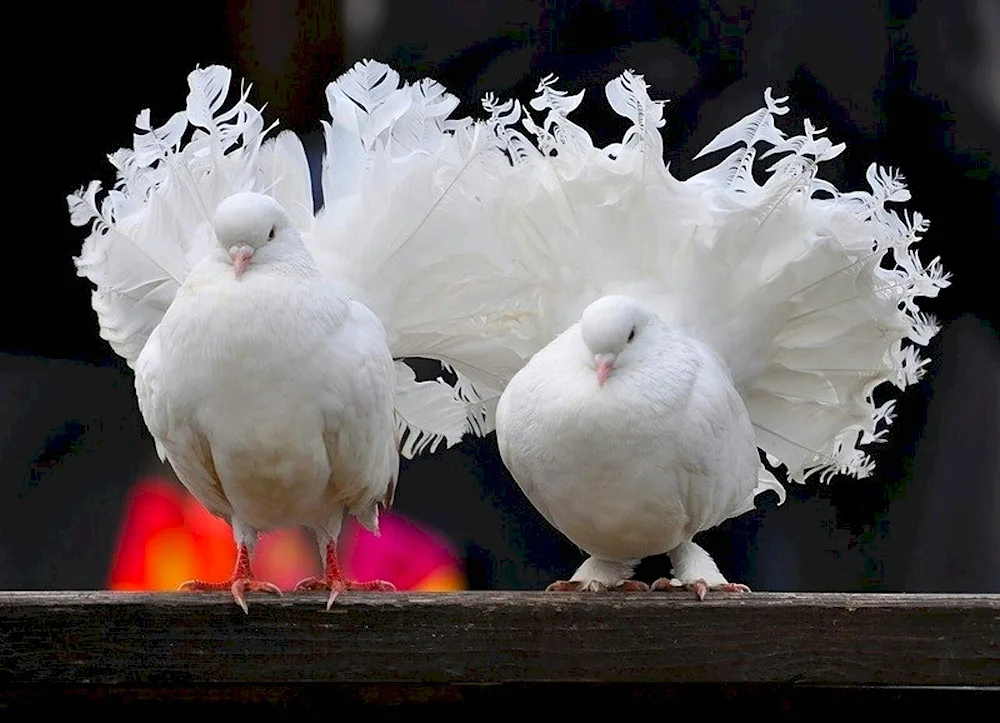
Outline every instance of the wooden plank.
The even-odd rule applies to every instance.
[[[613,717],[694,715],[699,720],[732,715],[744,718],[750,710],[771,720],[783,716],[799,721],[807,714],[825,720],[836,714],[848,720],[862,712],[866,718],[885,713],[922,716],[966,710],[979,704],[994,708],[1000,698],[1000,688],[823,686],[732,684],[733,685],[579,683],[433,684],[330,684],[326,683],[141,687],[92,685],[70,687],[32,686],[0,687],[0,720],[11,711],[28,710],[35,714],[48,708],[62,713],[71,705],[113,712],[125,707],[137,712],[185,714],[242,711],[317,711],[341,721],[352,715],[367,716],[377,710],[377,720],[386,720],[393,712],[398,720],[412,721],[413,710],[426,710],[434,714],[453,712],[468,715],[487,711],[497,716],[527,721],[540,715],[552,720],[592,720],[607,710]]]
[[[600,682],[623,684],[791,684],[870,686],[1000,686],[1000,595],[834,594],[755,593],[748,596],[714,596],[700,602],[682,593],[585,594],[504,592],[345,594],[328,613],[323,595],[251,596],[248,616],[227,595],[210,593],[0,592],[0,684],[49,690],[112,685],[118,690],[211,685],[275,686],[317,683],[362,685],[545,684]]]

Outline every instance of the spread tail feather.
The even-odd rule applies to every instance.
[[[514,370],[521,361],[499,342],[482,344],[482,334],[489,324],[483,317],[491,308],[505,308],[521,280],[488,223],[490,167],[500,156],[495,137],[483,123],[449,117],[459,101],[434,80],[425,79],[413,84],[402,82],[397,72],[380,62],[361,61],[329,85],[326,93],[332,120],[324,123],[326,147],[322,168],[324,204],[306,241],[325,275],[336,279],[380,318],[386,329],[397,370],[396,409],[401,454],[406,457],[458,443],[466,433],[484,434],[492,429],[492,410],[504,382],[491,368],[501,358]],[[417,382],[405,358],[421,358],[441,362],[444,374],[458,378],[454,384],[441,378]]]
[[[447,118],[459,102],[432,79],[400,86],[399,75],[383,64],[364,61],[329,85],[327,92],[333,119],[325,125],[327,149],[321,168],[325,207],[314,216],[310,170],[301,141],[289,130],[267,139],[261,112],[248,101],[250,87],[227,109],[231,70],[217,65],[189,73],[187,105],[159,128],[151,126],[149,110],[139,113],[134,145],[109,156],[118,173],[115,186],[101,199],[97,180],[67,198],[72,224],[92,226],[77,262],[79,272],[96,285],[92,298],[102,336],[131,367],[192,269],[216,244],[210,220],[218,203],[231,194],[249,189],[270,194],[284,207],[326,275],[373,310],[385,326],[394,356],[435,358],[460,379],[456,386],[440,380],[418,382],[399,360],[397,419],[404,457],[458,442],[465,432],[480,432],[489,423],[489,401],[477,397],[475,383],[497,386],[495,376],[477,376],[475,355],[462,360],[462,345],[479,336],[483,323],[468,314],[499,303],[506,259],[484,239],[481,248],[467,238],[483,225],[475,181],[496,145],[481,123]]]
[[[662,161],[663,103],[651,100],[641,76],[628,71],[605,87],[610,107],[632,122],[621,142],[597,149],[585,130],[566,117],[583,99],[554,90],[552,77],[543,80],[530,108],[547,113],[539,123],[519,103],[486,98],[492,128],[508,162],[488,167],[497,176],[490,227],[503,237],[529,295],[512,295],[502,309],[490,309],[492,323],[481,335],[484,377],[495,374],[494,392],[510,379],[509,359],[493,352],[499,338],[524,361],[578,319],[585,306],[604,294],[628,294],[653,307],[666,322],[713,347],[727,363],[746,403],[762,449],[785,466],[791,480],[800,482],[817,471],[825,481],[835,472],[866,477],[874,465],[861,447],[883,439],[892,417],[892,402],[875,405],[873,391],[889,383],[903,389],[918,380],[923,365],[915,349],[936,334],[937,323],[918,309],[917,297],[933,297],[949,283],[937,259],[925,266],[912,248],[928,225],[918,213],[900,215],[886,205],[909,200],[901,175],[872,165],[867,175],[871,191],[842,192],[816,175],[818,166],[842,152],[806,119],[802,136],[788,137],[774,123],[788,109],[767,90],[763,107],[721,132],[699,156],[737,147],[714,167],[685,180],[676,179]],[[779,483],[763,467],[757,493],[772,488],[784,497]]]
[[[649,304],[669,323],[710,345],[727,362],[751,414],[760,447],[787,466],[790,479],[802,481],[813,472],[867,475],[873,466],[860,447],[883,439],[892,417],[892,402],[876,405],[873,391],[889,382],[902,389],[918,380],[923,364],[916,350],[937,332],[937,323],[918,309],[917,297],[933,297],[949,282],[937,259],[925,266],[912,248],[928,226],[918,213],[900,215],[886,206],[910,199],[901,176],[872,165],[867,176],[872,191],[842,192],[816,176],[819,165],[842,152],[806,120],[803,135],[788,137],[774,123],[788,109],[767,90],[764,107],[724,130],[699,155],[735,148],[717,166],[683,181],[675,178],[662,161],[663,102],[650,99],[643,77],[627,71],[604,88],[610,107],[631,122],[621,142],[598,149],[586,131],[567,117],[584,99],[555,89],[553,77],[543,79],[529,108],[546,115],[538,121],[519,102],[485,98],[486,120],[449,118],[458,101],[433,80],[404,84],[389,66],[365,60],[329,85],[331,121],[324,124],[327,149],[322,172],[324,207],[314,218],[305,152],[295,135],[285,132],[266,142],[262,114],[247,101],[249,88],[226,110],[231,71],[216,65],[190,74],[186,109],[155,129],[146,110],[138,116],[134,147],[110,156],[119,174],[114,188],[99,202],[97,181],[68,198],[72,224],[92,227],[76,265],[96,286],[93,302],[103,336],[131,366],[191,269],[215,241],[208,221],[218,202],[231,193],[252,189],[274,194],[297,224],[322,270],[375,312],[385,327],[394,357],[436,359],[456,381],[418,381],[402,360],[397,362],[397,428],[404,457],[458,441],[464,433],[490,433],[497,397],[522,364],[578,318],[587,304],[605,293],[631,294]],[[758,491],[777,485],[763,474]]]
[[[100,334],[132,367],[151,333],[156,328],[190,270],[215,244],[210,218],[218,202],[230,194],[252,188],[255,181],[255,160],[265,133],[261,112],[248,102],[249,87],[244,88],[235,104],[223,111],[232,72],[219,65],[193,71],[188,77],[189,91],[185,110],[175,113],[162,127],[153,127],[148,109],[137,115],[133,149],[123,148],[109,156],[117,175],[115,185],[99,202],[100,182],[92,180],[86,188],[66,197],[73,225],[90,225],[91,231],[76,262],[78,273],[95,284],[91,302],[99,320]]]

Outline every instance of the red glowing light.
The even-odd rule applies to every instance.
[[[224,580],[231,574],[235,561],[235,546],[228,523],[212,515],[180,485],[156,477],[139,480],[127,499],[125,515],[108,581],[109,590],[174,590],[188,579]],[[437,591],[465,589],[465,582],[459,561],[446,539],[396,514],[381,514],[379,538],[350,521],[346,522],[341,541],[341,557],[345,572],[359,580],[378,578],[390,581],[400,590],[420,590]],[[282,529],[262,535],[251,565],[259,578],[273,583],[283,590],[290,590],[300,579],[322,573],[319,552],[311,536],[298,529]]]

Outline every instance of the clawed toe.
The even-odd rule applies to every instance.
[[[579,581],[558,581],[552,583],[546,587],[546,592],[572,592],[581,591],[583,588],[583,583]]]
[[[329,611],[340,594],[345,591],[374,592],[396,592],[396,588],[392,583],[382,580],[374,580],[365,582],[343,581],[335,581],[327,586],[331,591],[325,608]]]
[[[313,577],[302,579],[293,589],[298,592],[312,592],[329,590],[330,594],[327,603],[326,609],[329,610],[343,591],[373,592],[396,592],[396,587],[390,582],[382,580],[377,580],[358,582],[339,579],[326,580]]]
[[[293,591],[298,592],[302,592],[307,591],[311,592],[323,590],[328,590],[330,587],[326,581],[315,577],[308,577],[302,580],[301,580],[294,586]]]
[[[612,588],[613,591],[622,592],[648,592],[650,589],[647,584],[636,580],[622,580]]]
[[[607,586],[600,582],[595,580],[588,581],[558,581],[551,584],[546,588],[546,592],[603,592],[608,590]]]
[[[248,614],[248,605],[246,599],[246,592],[262,592],[281,597],[282,593],[278,587],[271,583],[249,578],[240,577],[216,583],[199,580],[190,580],[181,584],[178,589],[182,591],[217,591],[230,590],[235,601],[244,612]]]
[[[232,593],[237,604],[243,609],[244,613],[248,614],[248,607],[245,596],[245,592],[261,592],[271,594],[280,597],[282,593],[278,587],[271,583],[248,579],[237,579],[231,586]]]
[[[178,591],[186,591],[190,592],[197,591],[219,591],[229,589],[232,583],[228,581],[220,583],[215,583],[195,579],[182,582],[178,587]]]
[[[656,580],[651,584],[650,589],[652,591],[673,591],[684,586],[678,579],[663,577]]]
[[[623,580],[612,586],[607,585],[596,580],[585,581],[558,581],[551,584],[546,588],[546,592],[605,592],[609,591],[622,592],[648,592],[650,587],[641,581],[631,580]]]
[[[685,590],[694,592],[698,600],[704,600],[709,590],[716,591],[738,593],[747,593],[751,592],[749,587],[743,584],[735,583],[724,583],[716,585],[708,585],[706,581],[701,579],[686,583],[674,578],[660,578],[653,583],[650,589],[654,591],[672,591]]]
[[[346,582],[344,589],[351,591],[382,592],[396,592],[396,587],[390,582],[382,580],[372,580],[363,582]]]

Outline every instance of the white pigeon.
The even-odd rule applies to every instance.
[[[76,266],[95,285],[92,301],[102,335],[135,371],[139,403],[161,458],[167,458],[183,484],[210,510],[231,523],[239,552],[232,580],[219,583],[192,580],[185,589],[230,589],[244,611],[246,591],[276,592],[274,585],[254,580],[248,567],[257,532],[274,526],[305,525],[315,529],[327,567],[324,579],[302,581],[298,589],[330,588],[330,604],[342,589],[392,589],[386,581],[359,583],[343,578],[335,550],[344,511],[355,515],[366,528],[378,532],[378,507],[391,504],[400,454],[407,457],[455,443],[488,422],[467,381],[452,385],[439,378],[418,382],[405,357],[427,357],[450,364],[476,364],[478,347],[464,355],[465,338],[479,339],[484,316],[471,314],[516,292],[520,281],[502,265],[508,260],[480,229],[481,204],[473,198],[478,168],[491,159],[485,124],[448,118],[458,101],[433,80],[402,84],[397,73],[383,64],[364,60],[327,86],[332,121],[325,122],[326,150],[322,166],[323,209],[314,214],[309,165],[301,142],[288,130],[268,139],[261,112],[249,100],[249,86],[226,108],[232,71],[217,65],[191,72],[186,107],[155,128],[146,109],[137,116],[134,146],[108,156],[117,171],[115,186],[101,199],[97,180],[67,198],[73,225],[92,227]]]
[[[559,399],[571,384],[560,365],[539,374],[588,307],[607,295],[629,298],[607,303],[663,329],[649,345],[689,343],[691,356],[702,361],[694,388],[728,404],[731,387],[742,401],[731,410],[692,406],[661,419],[652,389],[635,405],[606,420],[609,443],[627,445],[642,437],[629,425],[661,423],[673,444],[625,459],[620,484],[662,500],[684,472],[667,472],[664,492],[643,487],[651,465],[714,459],[721,469],[750,465],[741,409],[747,412],[755,445],[795,483],[817,472],[825,482],[835,473],[866,477],[874,468],[863,447],[883,440],[892,417],[884,382],[904,388],[919,379],[923,363],[914,349],[935,335],[938,325],[918,309],[917,296],[932,297],[949,282],[936,260],[925,267],[912,247],[928,225],[918,213],[902,216],[885,206],[909,199],[900,175],[870,166],[871,192],[844,192],[817,177],[817,167],[841,152],[806,120],[804,134],[788,138],[773,122],[789,110],[765,91],[765,107],[724,130],[700,155],[735,147],[718,165],[683,181],[674,177],[662,163],[662,102],[650,101],[643,78],[629,71],[605,86],[610,107],[632,123],[620,142],[600,149],[568,116],[583,99],[555,89],[553,77],[544,78],[530,107],[547,113],[538,123],[520,103],[485,97],[486,120],[449,118],[458,101],[432,80],[400,85],[399,75],[383,64],[363,60],[329,86],[322,210],[313,215],[308,166],[299,140],[288,131],[266,141],[260,114],[243,96],[232,109],[223,110],[230,72],[217,66],[191,73],[187,108],[157,129],[140,113],[135,147],[110,156],[120,175],[115,189],[98,205],[96,182],[69,198],[72,222],[95,226],[77,265],[96,285],[93,301],[103,336],[132,365],[194,265],[219,245],[207,219],[223,198],[249,189],[272,195],[285,208],[322,274],[374,312],[384,325],[396,371],[395,426],[405,457],[497,429],[504,459],[532,500],[565,532],[594,515],[586,482],[578,485],[568,508],[554,502],[550,480],[579,477],[586,454],[560,440]],[[705,552],[687,543],[694,532],[752,508],[753,495],[772,488],[783,499],[784,489],[767,467],[756,464],[756,485],[747,492],[746,470],[714,479],[715,493],[678,489],[672,507],[685,509],[686,522],[665,514],[654,543],[625,545],[614,513],[585,536],[595,555],[573,577],[573,586],[601,589],[628,579],[637,550],[673,551],[674,583],[703,594],[708,587],[729,586]],[[579,396],[569,426],[595,419],[594,409],[629,388],[622,380],[649,363],[631,359],[634,349],[623,352],[598,388],[599,364],[591,367],[592,394]],[[680,448],[700,414],[731,430],[715,450]],[[648,373],[662,395],[684,387],[680,355]],[[456,379],[416,381],[406,357],[437,359]],[[521,368],[540,383],[527,401],[512,381]],[[582,342],[575,364],[595,364]],[[552,343],[556,346],[527,369],[528,360]],[[553,477],[533,478],[542,468],[563,470]]]
[[[746,586],[728,583],[708,554],[691,540],[697,534],[752,506],[760,465],[754,432],[745,404],[734,387],[725,364],[708,346],[674,331],[643,305],[625,296],[606,296],[588,306],[581,319],[540,351],[508,383],[496,412],[498,444],[502,459],[528,498],[546,519],[591,556],[568,582],[553,583],[552,590],[620,588],[628,590],[647,589],[644,584],[628,579],[641,558],[668,552],[678,579],[703,598],[708,588],[745,592]],[[666,579],[654,582],[654,589],[671,583]]]
[[[369,530],[378,531],[378,507],[391,505],[399,468],[394,412],[394,369],[383,326],[372,312],[324,279],[287,214],[273,198],[247,191],[226,198],[215,210],[213,224],[219,244],[191,271],[139,355],[134,372],[138,403],[161,457],[168,460],[185,486],[212,512],[232,524],[238,557],[232,579],[221,583],[190,581],[183,588],[195,590],[230,589],[238,604],[246,611],[245,591],[280,592],[273,584],[256,580],[249,566],[259,531],[301,524],[314,531],[325,558],[325,578],[300,582],[299,589],[330,589],[328,607],[342,590],[394,590],[388,581],[355,582],[344,579],[335,550],[345,511],[351,513]]]
[[[875,466],[863,448],[884,439],[893,416],[886,381],[902,389],[918,380],[923,365],[913,345],[925,345],[937,330],[936,322],[918,310],[916,298],[933,296],[949,282],[936,260],[924,267],[912,247],[928,225],[918,213],[901,215],[885,206],[909,199],[900,175],[872,166],[867,176],[873,191],[844,193],[817,176],[817,166],[842,152],[806,120],[804,135],[788,138],[773,122],[789,110],[765,91],[765,106],[724,130],[698,156],[733,147],[719,164],[687,179],[674,178],[662,161],[663,103],[651,101],[642,77],[628,71],[605,86],[610,107],[631,122],[621,142],[600,149],[568,116],[582,101],[583,92],[569,97],[544,78],[530,106],[547,114],[540,122],[518,103],[483,102],[506,163],[493,163],[482,194],[493,210],[486,227],[497,231],[532,293],[484,310],[497,322],[483,329],[476,390],[480,400],[498,400],[495,423],[500,454],[521,489],[545,518],[590,556],[568,581],[557,581],[550,589],[647,589],[631,575],[642,557],[668,552],[674,577],[655,581],[654,588],[687,588],[703,598],[708,590],[748,591],[746,586],[727,581],[707,552],[692,541],[695,534],[754,508],[754,495],[773,489],[783,502],[784,489],[769,468],[782,466],[789,481],[802,482],[816,472],[824,482],[837,473],[867,477]],[[512,370],[509,351],[522,359]]]

